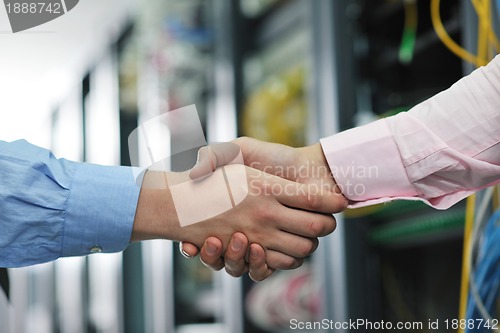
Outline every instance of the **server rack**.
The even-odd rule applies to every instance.
[[[270,38],[279,38],[280,29],[287,29],[302,22],[310,38],[310,74],[309,83],[310,109],[307,142],[316,142],[320,138],[354,126],[366,121],[405,110],[446,88],[472,70],[472,66],[462,61],[444,47],[432,29],[429,10],[431,1],[417,1],[418,24],[410,60],[400,58],[402,35],[409,1],[277,1],[255,19],[244,18],[236,1],[231,3],[231,17],[218,23],[239,36],[231,43],[232,89],[237,110],[241,110],[245,96],[244,88],[238,80],[245,82],[244,62],[247,57]],[[396,202],[372,211],[351,212],[337,217],[338,227],[334,234],[324,239],[312,259],[314,266],[314,277],[323,288],[325,294],[319,319],[326,318],[339,322],[355,319],[403,321],[454,318],[458,317],[458,305],[462,248],[462,235],[465,209],[462,203],[445,212],[439,212],[420,204]],[[469,0],[449,0],[441,4],[441,14],[445,27],[453,38],[470,50],[475,48],[477,19]],[[243,332],[261,332],[246,319]],[[235,304],[243,301],[251,282],[244,280],[243,293]],[[406,315],[394,309],[395,300],[406,307]],[[399,290],[391,294],[390,285]],[[236,311],[241,315],[242,307],[235,307]],[[447,292],[442,291],[444,280]]]

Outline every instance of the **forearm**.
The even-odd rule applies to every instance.
[[[32,145],[25,141],[18,141],[10,143],[0,141],[0,170],[2,177],[0,188],[0,234],[0,266],[9,267],[19,267],[54,260],[62,256],[72,256],[85,255],[95,252],[116,252],[125,249],[130,239],[139,190],[130,167],[110,167],[69,161],[55,158],[48,150]]]
[[[343,190],[344,195],[351,200],[351,207],[367,205],[395,199],[423,200],[437,208],[447,208],[476,190],[498,182],[500,173],[499,149],[500,133],[500,56],[487,66],[462,79],[449,89],[416,106],[408,112],[334,135],[322,140],[322,145],[337,183]]]

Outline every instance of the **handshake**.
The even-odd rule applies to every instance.
[[[318,237],[325,236],[335,231],[336,221],[332,215],[347,208],[348,201],[340,192],[333,178],[319,143],[308,147],[298,148],[241,137],[230,143],[205,147],[199,150],[197,164],[188,172],[182,174],[149,171],[145,174],[139,200],[132,241],[160,237],[180,241],[180,250],[187,257],[194,257],[199,253],[203,263],[214,270],[226,269],[227,273],[233,276],[240,276],[248,272],[250,277],[256,281],[264,280],[276,270],[294,269],[302,265],[304,259],[315,251],[318,245]],[[176,185],[187,179],[194,179],[193,183],[211,184],[204,180],[212,175],[225,181],[232,205],[221,211],[223,198],[216,193],[218,189],[211,185],[179,191]],[[238,153],[242,154],[244,165],[230,165]],[[207,210],[223,212],[202,218]],[[210,203],[210,207],[203,207],[201,201]],[[157,186],[166,182],[170,186]],[[214,174],[222,167],[222,173]],[[197,221],[192,221],[194,215]]]

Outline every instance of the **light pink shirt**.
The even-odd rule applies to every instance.
[[[335,179],[351,203],[349,207],[354,208],[398,199],[421,200],[438,209],[445,209],[478,190],[500,182],[500,54],[486,66],[478,69],[446,90],[419,104],[407,112],[333,135],[321,140],[322,147]]]

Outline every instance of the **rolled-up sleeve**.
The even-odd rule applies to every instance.
[[[135,181],[131,168],[103,166],[76,162],[56,158],[47,150],[34,146],[23,140],[10,143],[0,142],[0,267],[16,267],[30,265],[54,260],[62,256],[76,256],[99,252],[117,252],[126,248],[130,240],[140,188]]]
[[[421,200],[438,209],[446,209],[477,190],[500,182],[500,56],[497,56],[492,62],[460,80],[448,89],[417,105],[409,111],[334,135],[321,140],[322,147],[335,179],[344,194],[351,202],[350,207],[354,208],[388,201],[396,199]]]

